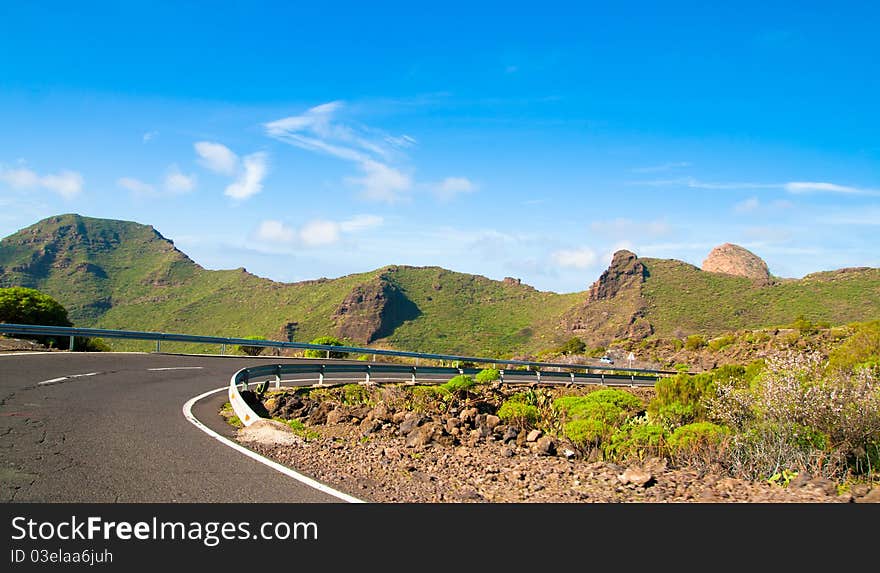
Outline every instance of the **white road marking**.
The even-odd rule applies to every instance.
[[[195,403],[204,398],[217,393],[229,391],[228,385],[220,388],[206,392],[187,401],[183,406],[182,410],[185,418],[198,428],[218,441],[255,460],[267,466],[312,488],[347,502],[352,503],[364,503],[364,501],[330,487],[276,462],[264,457],[217,433],[200,422],[192,413],[192,408]]]
[[[44,386],[59,383],[69,379],[84,377],[94,376],[100,374],[99,372],[90,372],[92,373],[76,374],[70,375],[52,379],[43,381],[36,384],[39,386]]]
[[[160,371],[181,370],[187,370],[202,369],[205,367],[199,366],[182,366],[180,367],[173,367],[151,368],[146,369],[149,371]]]

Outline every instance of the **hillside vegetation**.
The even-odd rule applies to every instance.
[[[810,320],[839,324],[880,317],[880,269],[847,269],[813,274],[800,280],[755,281],[748,278],[705,271],[677,260],[641,259],[632,253],[624,252],[588,291],[566,294],[539,291],[516,280],[498,281],[435,267],[392,266],[333,279],[280,283],[250,274],[245,269],[207,270],[195,263],[152,227],[132,222],[98,219],[69,214],[47,218],[0,241],[0,287],[32,287],[53,297],[65,306],[74,325],[240,337],[249,336],[306,341],[328,334],[357,345],[410,350],[505,357],[532,356],[579,336],[591,349],[620,341],[685,337],[697,333],[710,338],[732,330],[787,324],[800,314]],[[143,343],[108,341],[116,348],[132,348]],[[186,348],[216,352],[216,348]]]

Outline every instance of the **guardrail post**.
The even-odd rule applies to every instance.
[[[502,368],[499,372],[499,379],[503,384],[504,380],[504,371]]]
[[[457,368],[458,371],[460,375],[463,375],[464,374],[464,370],[461,368]]]
[[[156,338],[156,351],[158,354],[161,350],[161,339]]]
[[[570,372],[571,384],[574,385],[575,383],[575,374],[574,372]]]
[[[370,366],[369,363],[366,367],[366,374],[365,383],[369,385],[371,381],[371,377]]]
[[[411,370],[411,381],[414,386],[416,383],[416,368],[414,365]]]
[[[275,379],[275,388],[276,390],[280,389],[281,377],[280,375],[282,366],[277,364],[276,368]]]
[[[631,382],[630,387],[634,387],[634,373],[631,373]]]
[[[604,370],[601,374],[602,385],[605,385],[605,375]]]
[[[224,342],[221,346],[220,354],[223,355],[225,354],[226,345]]]
[[[542,382],[541,381],[541,372],[540,370],[536,370],[535,372],[537,377],[538,383]]]
[[[328,350],[330,349],[326,350],[326,358],[329,359],[330,357],[330,350]]]
[[[75,344],[73,335],[70,336],[69,347],[69,351],[73,352],[74,350],[74,344]]]
[[[322,365],[320,365],[319,376],[319,385],[323,385],[324,383],[324,373],[325,367],[322,363]]]

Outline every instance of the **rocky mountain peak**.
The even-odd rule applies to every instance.
[[[721,273],[748,278],[765,282],[769,282],[771,278],[767,263],[750,251],[738,245],[726,243],[713,248],[701,266],[703,271]]]
[[[618,250],[614,254],[610,265],[590,287],[588,299],[591,302],[611,298],[626,287],[642,283],[646,275],[646,269],[635,253],[628,250]]]

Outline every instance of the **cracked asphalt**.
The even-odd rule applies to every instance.
[[[244,366],[267,363],[265,358],[189,356],[168,354],[66,353],[0,354],[0,502],[191,502],[300,503],[333,502],[338,500],[279,473],[216,441],[186,420],[181,409],[187,399],[227,384],[231,375]],[[217,432],[229,436],[233,430],[215,414],[226,398],[223,392],[199,402],[192,411],[200,421]],[[147,370],[147,369],[188,367],[181,370]]]

